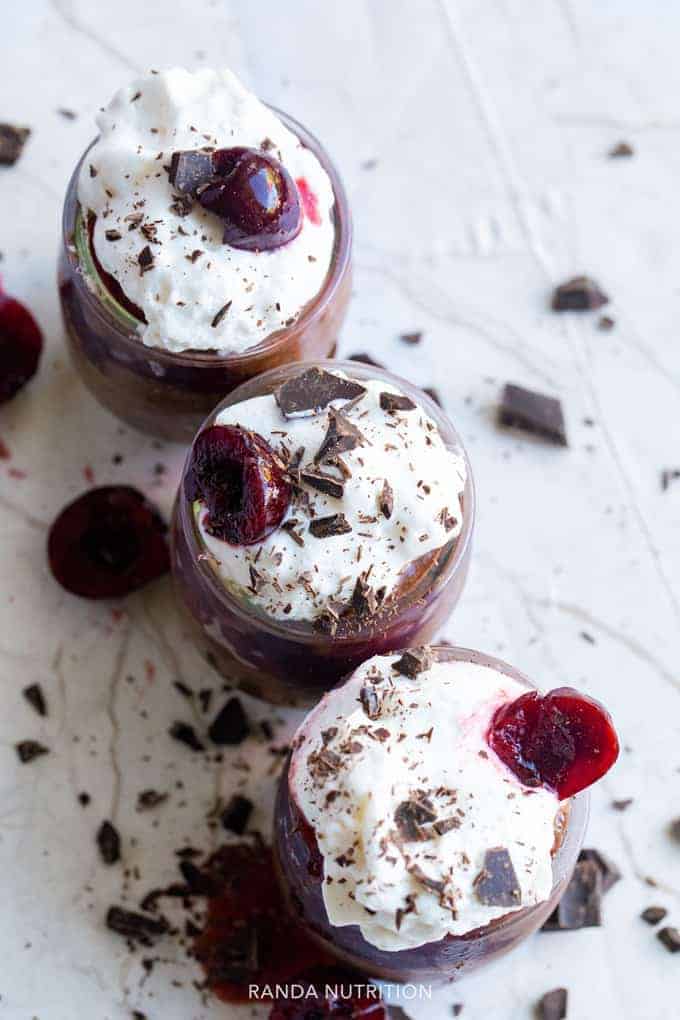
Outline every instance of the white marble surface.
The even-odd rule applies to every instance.
[[[18,1020],[125,1020],[138,1008],[152,1020],[192,1020],[233,1015],[217,1003],[203,1004],[190,982],[197,974],[180,954],[141,984],[141,965],[102,927],[103,912],[123,891],[122,869],[101,866],[92,840],[100,819],[113,815],[124,834],[125,866],[142,868],[143,881],[130,881],[130,898],[173,875],[172,849],[184,838],[208,846],[204,817],[217,789],[232,790],[238,770],[198,763],[165,736],[169,721],[188,712],[170,683],[181,676],[195,688],[217,682],[183,638],[167,581],[125,601],[121,614],[68,597],[50,578],[45,564],[45,529],[59,507],[86,487],[90,468],[97,482],[131,481],[169,509],[181,455],[124,430],[86,394],[66,360],[54,284],[61,198],[72,166],[91,135],[95,108],[137,69],[174,63],[231,65],[265,98],[289,110],[323,137],[344,171],[356,218],[356,293],[341,345],[345,353],[367,348],[418,383],[437,385],[474,461],[480,505],[474,567],[448,636],[508,658],[546,686],[574,683],[609,703],[628,749],[613,773],[596,791],[588,842],[612,854],[625,878],[607,897],[605,928],[536,937],[514,955],[408,1012],[417,1020],[449,1017],[452,1002],[463,1002],[465,1020],[517,1020],[530,1017],[533,1001],[556,984],[569,986],[569,1019],[672,1020],[680,1013],[680,956],[669,956],[637,915],[642,907],[661,902],[680,926],[680,853],[666,829],[680,807],[680,481],[661,493],[660,469],[680,466],[679,232],[680,114],[679,8],[662,0],[591,3],[586,0],[349,0],[339,3],[214,0],[119,0],[115,5],[74,0],[21,0],[2,13],[0,118],[24,122],[35,130],[18,167],[0,171],[0,271],[8,289],[33,307],[47,338],[47,353],[35,383],[0,413],[0,434],[13,456],[0,464],[2,565],[0,767],[0,1016]],[[507,379],[559,394],[565,403],[572,445],[564,451],[497,431],[493,404]],[[546,310],[550,287],[582,270],[595,275],[612,295],[613,332],[598,332],[592,315],[557,317]],[[135,794],[146,785],[174,791],[156,817],[134,812]],[[261,801],[255,822],[265,828],[274,778],[264,776],[268,759],[246,783]],[[53,754],[29,766],[18,766],[12,744],[27,736],[45,741]],[[39,680],[49,697],[50,717],[42,722],[19,696],[22,686]],[[634,159],[609,160],[606,151],[623,137],[636,146]],[[398,333],[417,328],[426,335],[416,352],[398,341]],[[634,797],[625,814],[613,811],[611,800]],[[93,795],[87,810],[75,802],[80,789]],[[58,115],[58,106],[76,111],[74,122]],[[170,467],[161,479],[152,470],[159,460]],[[172,788],[181,777],[192,797]]]

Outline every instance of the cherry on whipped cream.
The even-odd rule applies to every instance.
[[[291,500],[292,490],[284,469],[273,450],[263,437],[251,431],[230,425],[215,425],[203,430],[195,441],[185,479],[185,495],[190,502],[201,501],[207,507],[206,530],[212,535],[232,545],[249,545],[263,540],[282,523]]]
[[[390,1014],[379,997],[378,986],[369,982],[361,974],[339,968],[319,968],[296,977],[295,984],[300,987],[297,999],[281,1000],[274,1005],[269,1015],[269,1020],[388,1020]]]
[[[39,327],[33,316],[23,304],[4,293],[0,281],[0,404],[9,401],[36,374],[43,346],[43,338]]]
[[[488,744],[525,786],[544,786],[554,791],[560,799],[570,797],[594,783],[610,769],[618,757],[619,743],[610,715],[601,704],[571,688],[563,687],[544,695],[531,691],[500,707],[494,715],[487,737]]]
[[[121,597],[147,584],[169,570],[169,553],[166,538],[167,527],[156,510],[138,490],[128,486],[103,486],[86,492],[64,508],[51,526],[48,537],[48,559],[51,572],[60,585],[73,594],[92,599],[101,599]]]

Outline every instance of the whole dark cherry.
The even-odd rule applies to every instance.
[[[495,713],[487,737],[490,747],[526,786],[544,786],[556,792],[560,799],[570,797],[594,783],[610,769],[618,757],[619,743],[610,715],[601,704],[573,689],[565,687],[554,690],[543,696],[533,690],[500,707]]]
[[[36,374],[43,347],[43,340],[41,332],[33,316],[23,304],[5,294],[0,283],[0,404],[9,401]]]
[[[212,154],[213,178],[198,188],[196,197],[204,208],[220,217],[225,223],[223,241],[234,247],[247,250],[272,250],[288,243],[296,237],[302,227],[302,213],[298,188],[283,164],[269,154],[253,149],[239,147],[219,150]]]
[[[73,594],[92,599],[121,597],[145,585],[169,570],[169,555],[166,537],[167,527],[156,510],[138,490],[128,486],[105,486],[93,489],[83,494],[63,509],[51,526],[48,537],[48,561],[52,573],[61,586]]]
[[[185,496],[192,502],[199,500],[208,508],[204,525],[210,534],[233,545],[249,545],[260,541],[281,525],[291,500],[291,487],[282,464],[264,438],[254,432],[232,425],[215,425],[201,431],[194,444],[184,483]]]
[[[299,999],[282,999],[273,1006],[268,1020],[388,1020],[389,1013],[379,995],[378,986],[372,983],[364,976],[339,968],[319,968],[295,978],[294,984],[300,989]]]

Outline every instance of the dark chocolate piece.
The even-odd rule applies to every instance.
[[[234,794],[231,798],[220,816],[221,823],[224,828],[240,836],[244,833],[253,810],[253,803],[247,798],[238,794]]]
[[[313,367],[286,381],[275,393],[275,399],[284,416],[288,418],[316,414],[335,400],[353,400],[364,395],[366,391],[365,387],[353,380],[342,378],[332,373]]]
[[[611,158],[625,158],[632,157],[635,151],[632,145],[626,141],[621,141],[610,149],[608,155]]]
[[[380,406],[384,411],[388,412],[407,411],[415,409],[416,405],[412,399],[405,395],[386,392],[381,392],[379,398],[380,402]]]
[[[318,491],[324,494],[337,498],[342,498],[344,491],[344,483],[336,478],[320,471],[303,470],[299,473],[301,481]]]
[[[309,532],[315,537],[320,539],[342,535],[351,532],[352,528],[344,514],[340,513],[325,517],[313,519],[309,525]]]
[[[153,267],[154,263],[154,257],[150,247],[147,245],[139,252],[137,259],[140,269],[140,275],[143,275]]]
[[[400,339],[405,343],[412,345],[418,345],[422,340],[424,334],[420,331],[416,331],[408,333],[404,333],[400,335]]]
[[[587,276],[583,275],[571,279],[555,288],[550,305],[554,311],[577,311],[594,310],[609,302],[609,297],[604,293],[596,282]]]
[[[540,436],[559,445],[568,446],[566,428],[560,400],[513,384],[506,384],[503,391],[498,419],[500,425],[512,427]]]
[[[374,358],[370,354],[363,352],[359,352],[349,356],[349,359],[357,362],[384,369],[386,366]]]
[[[108,865],[112,865],[116,863],[120,860],[121,852],[121,843],[120,836],[117,830],[110,821],[104,820],[101,824],[96,835],[96,839],[103,862]]]
[[[621,878],[621,874],[619,870],[613,862],[601,852],[593,848],[585,848],[579,854],[578,861],[592,861],[598,868],[602,876],[602,892],[606,894]]]
[[[26,764],[31,762],[41,756],[49,753],[49,749],[37,741],[29,740],[24,740],[17,743],[15,746],[19,759],[22,764]]]
[[[410,649],[403,653],[399,660],[393,663],[392,667],[397,673],[413,678],[426,671],[432,666],[433,660],[431,649],[425,645],[421,647]]]
[[[359,700],[366,715],[372,720],[379,718],[380,714],[380,699],[374,687],[366,685],[361,688]]]
[[[164,802],[168,799],[169,794],[165,792],[162,793],[152,789],[147,789],[139,793],[137,799],[137,811],[143,811],[152,810]]]
[[[375,591],[368,583],[365,577],[359,576],[356,581],[352,596],[352,606],[359,617],[366,618],[372,616],[375,612],[377,608],[377,601]]]
[[[318,464],[323,461],[355,448],[364,444],[364,436],[358,428],[339,412],[330,412],[328,429],[319,449],[314,457],[314,462]]]
[[[232,300],[229,300],[220,308],[213,318],[211,322],[211,328],[216,328],[220,323],[223,319],[229,310],[232,304]]]
[[[208,181],[214,174],[211,154],[195,150],[173,152],[171,159],[170,168],[168,172],[170,183],[182,194],[193,194],[200,186]]]
[[[168,932],[169,928],[167,921],[162,918],[155,918],[117,906],[110,906],[106,916],[106,925],[113,932],[134,941],[139,941],[148,945],[154,937],[160,936]]]
[[[477,898],[482,904],[492,906],[514,907],[521,904],[521,890],[508,850],[502,847],[496,847],[486,851],[484,858],[484,866],[474,880],[474,886]]]
[[[198,752],[204,751],[205,747],[198,737],[193,727],[189,724],[179,721],[175,721],[172,725],[169,731],[169,735],[174,739],[183,743],[192,750]]]
[[[666,908],[659,906],[651,906],[642,911],[640,916],[646,923],[653,926],[657,924],[666,917],[668,912]]]
[[[121,232],[115,229],[109,229],[105,231],[105,237],[107,241],[114,242],[120,240],[122,236]]]
[[[436,813],[430,800],[426,795],[417,794],[410,799],[400,803],[395,811],[394,820],[401,837],[406,841],[419,841],[428,838],[428,834],[423,827],[430,824],[436,820]]]
[[[667,926],[661,929],[657,932],[657,937],[669,952],[674,953],[680,952],[680,930],[674,927]]]
[[[19,127],[6,123],[0,123],[0,165],[9,166],[13,166],[17,161],[30,134],[30,129],[23,127]]]
[[[392,487],[387,480],[384,480],[383,486],[379,498],[379,507],[380,511],[385,518],[388,519],[392,516],[394,505],[394,496]]]
[[[553,912],[542,927],[542,931],[575,930],[585,927],[601,926],[601,903],[603,891],[603,882],[602,873],[593,860],[582,860],[577,863],[571,879],[562,897]]]
[[[237,697],[230,697],[213,721],[208,731],[211,741],[220,746],[228,745],[233,746],[242,743],[250,733],[250,727],[241,702]]]
[[[548,992],[542,996],[537,1005],[537,1014],[538,1020],[564,1020],[567,1016],[567,1000],[568,996],[566,988],[557,988]]]
[[[42,688],[38,682],[25,687],[22,693],[25,699],[38,714],[43,717],[47,716],[47,703]]]

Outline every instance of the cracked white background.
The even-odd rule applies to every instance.
[[[465,1020],[522,1020],[540,995],[559,984],[569,987],[569,1019],[676,1020],[680,1006],[680,957],[671,957],[637,916],[646,905],[663,904],[680,927],[680,853],[666,829],[680,807],[680,482],[661,492],[660,469],[680,467],[680,204],[679,9],[660,0],[484,0],[366,0],[273,2],[21,0],[2,11],[0,119],[28,124],[35,131],[15,169],[0,168],[0,272],[7,289],[34,309],[48,344],[38,377],[0,413],[0,436],[12,453],[0,466],[1,613],[0,634],[0,1017],[12,1020],[127,1020],[136,1007],[155,1020],[248,1016],[251,1010],[202,1003],[189,982],[198,975],[180,953],[143,983],[141,965],[101,923],[106,907],[123,894],[123,871],[100,864],[93,837],[101,818],[112,816],[123,833],[125,866],[142,870],[128,885],[131,903],[151,886],[175,877],[173,849],[184,840],[209,847],[205,816],[218,788],[228,794],[241,773],[229,767],[247,753],[256,767],[244,790],[259,799],[254,823],[265,829],[274,781],[265,775],[271,760],[247,745],[227,755],[227,766],[205,765],[166,736],[170,721],[191,716],[171,682],[182,678],[195,688],[219,684],[182,634],[167,579],[120,604],[121,615],[62,593],[45,569],[45,528],[62,505],[95,481],[135,483],[169,511],[182,453],[124,430],[88,396],[66,359],[54,283],[62,195],[73,165],[92,136],[94,111],[137,70],[173,64],[231,66],[264,98],[288,110],[321,136],[344,172],[356,222],[355,293],[340,352],[370,351],[415,382],[437,386],[473,460],[480,505],[473,569],[447,636],[506,658],[547,687],[573,683],[609,704],[627,748],[614,772],[595,790],[588,842],[611,854],[625,877],[606,897],[604,928],[537,936],[512,955],[408,1012],[416,1020],[448,1018],[452,1002],[463,1002]],[[506,379],[560,395],[569,421],[570,447],[566,451],[496,430],[494,404]],[[611,295],[615,330],[598,332],[595,315],[556,316],[546,309],[551,286],[578,272],[590,272]],[[50,745],[51,755],[21,768],[12,744],[29,736]],[[146,786],[173,792],[156,814],[135,813],[136,794]],[[51,712],[44,722],[27,706],[19,691],[38,680],[47,694]],[[636,147],[633,159],[608,160],[607,151],[623,138]],[[416,328],[426,337],[415,351],[396,338]],[[611,809],[613,798],[635,798],[624,814]],[[82,789],[93,797],[87,810],[75,798]],[[250,703],[252,714],[270,718],[271,710]],[[74,122],[59,116],[58,106],[76,111]]]

